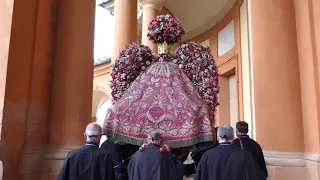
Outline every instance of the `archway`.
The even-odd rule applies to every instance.
[[[97,118],[96,122],[100,125],[103,126],[104,121],[108,110],[111,106],[112,104],[110,97],[109,99],[104,101],[98,108],[96,116]],[[106,136],[103,136],[101,139],[100,145],[102,143],[107,139]]]
[[[107,112],[111,105],[111,100],[109,96],[108,95],[108,91],[104,88],[97,86],[95,86],[93,90],[92,107],[92,122],[96,122],[100,125],[103,126],[103,123],[106,116]],[[106,140],[106,137],[104,135],[101,140],[101,144],[102,143]]]
[[[92,96],[92,121],[95,122],[97,117],[97,113],[98,109],[102,104],[103,103],[110,98],[108,94],[110,93],[104,88],[99,86],[94,86]]]

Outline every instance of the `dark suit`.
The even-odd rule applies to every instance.
[[[220,145],[212,149],[207,151],[202,157],[197,168],[194,180],[266,180],[263,172],[257,165],[255,161],[252,156],[248,152],[237,147],[229,143],[221,143]]]
[[[262,150],[262,149],[258,143],[252,139],[247,135],[243,135],[241,139],[243,146],[244,149],[251,153],[251,154],[259,166],[264,172],[266,177],[268,177],[268,174],[264,157]],[[241,148],[240,140],[238,138],[234,140],[233,144],[236,146]]]
[[[57,180],[115,180],[114,172],[113,168],[113,164],[111,156],[107,151],[100,149],[97,145],[93,144],[86,144],[86,145],[72,151],[68,154],[57,178]]]
[[[160,152],[160,147],[154,144],[149,144],[143,152],[137,151],[132,158],[128,166],[128,172],[130,180],[180,180],[183,178],[184,168],[182,162],[175,158],[171,152]]]

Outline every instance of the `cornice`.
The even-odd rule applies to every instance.
[[[110,74],[112,69],[111,64],[111,62],[107,62],[107,63],[102,64],[98,66],[95,66],[94,69],[94,76],[92,77],[102,76],[100,75]]]
[[[141,0],[140,2],[140,6],[142,9],[149,8],[157,9],[159,11],[161,10],[163,6],[162,1],[163,0]]]

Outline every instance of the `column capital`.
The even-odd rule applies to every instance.
[[[139,3],[140,1],[140,6],[142,9],[149,8],[157,9],[159,12],[162,8],[162,0],[140,0]]]

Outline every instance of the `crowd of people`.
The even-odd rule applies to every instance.
[[[161,134],[157,132],[153,132],[148,135],[148,143],[144,144],[139,148],[129,145],[123,145],[107,140],[99,148],[100,140],[103,134],[101,126],[96,123],[90,123],[86,128],[84,135],[86,139],[86,145],[72,151],[68,154],[57,178],[59,180],[182,180],[185,173],[185,167],[180,159],[174,155],[169,146],[161,143]],[[236,132],[237,138],[234,140],[234,130],[231,126],[225,125],[219,127],[216,134],[218,143],[217,146],[202,153],[199,162],[195,163],[195,180],[266,180],[268,174],[262,150],[259,144],[248,136],[248,123],[241,121],[236,124]],[[127,151],[123,153],[123,148]]]

